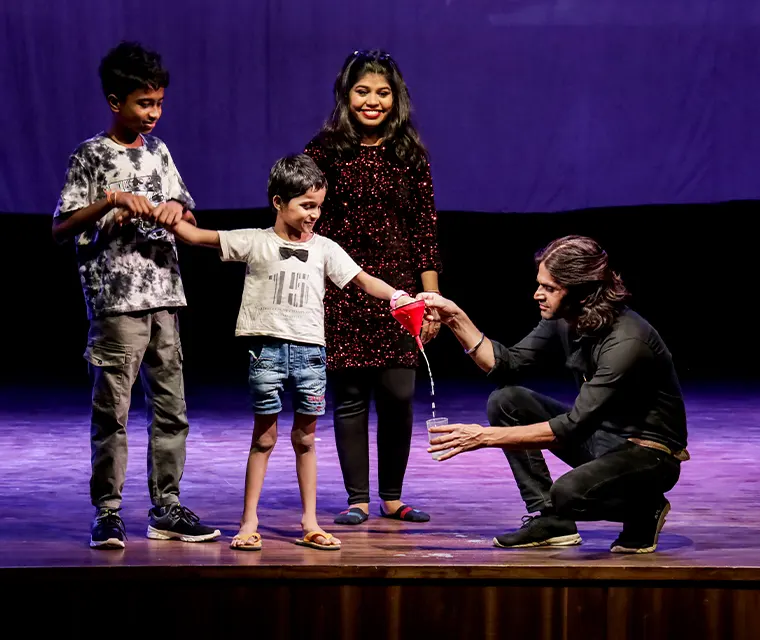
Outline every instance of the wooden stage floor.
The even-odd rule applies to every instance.
[[[355,528],[332,525],[332,515],[346,506],[328,413],[319,431],[319,509],[322,526],[343,539],[340,552],[323,552],[294,546],[300,514],[292,451],[283,437],[271,459],[260,511],[263,552],[237,552],[227,548],[239,517],[251,419],[243,390],[193,392],[188,399],[191,427],[182,502],[224,532],[221,541],[204,544],[149,541],[144,536],[149,505],[145,480],[146,433],[139,398],[130,417],[130,456],[123,514],[129,537],[126,551],[92,551],[87,546],[92,509],[89,504],[88,396],[86,390],[5,390],[0,397],[0,580],[9,610],[56,611],[54,618],[40,618],[62,629],[85,631],[92,623],[93,604],[113,593],[125,624],[139,625],[157,615],[156,605],[176,611],[189,630],[258,625],[264,637],[408,638],[436,634],[444,637],[629,638],[754,638],[760,625],[760,474],[760,395],[751,388],[687,388],[691,460],[683,465],[680,482],[668,496],[673,506],[655,555],[621,556],[607,552],[620,527],[611,523],[580,523],[583,546],[564,549],[505,550],[492,547],[492,536],[519,525],[524,510],[505,459],[500,451],[477,451],[440,464],[426,453],[424,379],[418,392],[417,418],[404,499],[432,513],[431,523],[401,523],[379,518],[375,502],[369,521]],[[440,386],[439,412],[453,421],[484,422],[488,385]],[[568,467],[546,454],[555,478]],[[289,431],[290,414],[282,422]]]

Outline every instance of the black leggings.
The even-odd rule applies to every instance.
[[[337,449],[349,505],[370,502],[369,469],[369,443],[368,430],[370,398],[374,394],[378,422],[377,435],[379,495],[382,500],[391,501],[400,499],[410,448],[413,418],[413,401],[416,371],[409,368],[390,368],[386,369],[351,369],[332,372],[330,378],[334,407],[333,414]]]

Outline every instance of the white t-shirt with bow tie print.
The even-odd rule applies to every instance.
[[[360,273],[361,267],[334,241],[316,234],[306,242],[291,242],[278,237],[273,228],[219,231],[222,260],[245,262],[247,266],[242,299],[235,332],[236,336],[269,336],[285,340],[325,346],[324,327],[324,311],[325,277],[329,277],[332,282],[341,289]]]

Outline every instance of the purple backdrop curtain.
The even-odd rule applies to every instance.
[[[381,3],[291,0],[67,0],[4,0],[0,5],[0,75],[3,142],[0,157],[0,212],[52,212],[68,156],[78,142],[105,127],[109,116],[98,85],[97,66],[102,55],[121,39],[136,39],[161,51],[172,74],[163,119],[156,131],[168,144],[201,209],[264,207],[267,169],[278,156],[301,149],[330,110],[332,82],[344,57],[355,48],[385,47],[397,58],[410,86],[419,128],[431,151],[438,204],[441,209],[497,211],[553,211],[597,206],[699,202],[757,198],[760,137],[755,122],[760,106],[760,1],[744,0],[387,0]]]

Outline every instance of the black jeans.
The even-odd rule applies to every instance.
[[[400,499],[410,450],[413,416],[413,401],[416,371],[408,368],[392,368],[388,369],[350,369],[329,373],[334,407],[333,415],[337,449],[349,505],[370,502],[369,471],[369,437],[368,430],[370,399],[373,394],[378,419],[377,436],[379,496],[383,500],[391,501]]]
[[[552,448],[552,452],[574,469],[553,482],[541,451],[505,451],[520,492],[529,513],[549,510],[564,518],[589,521],[604,520],[624,523],[650,516],[667,491],[673,488],[680,475],[680,461],[665,452],[636,445],[620,435],[604,430],[603,426],[584,441],[568,443],[561,447]],[[507,386],[492,392],[488,402],[488,416],[491,425],[508,427],[543,422],[568,411],[570,407],[554,399],[525,388]]]

